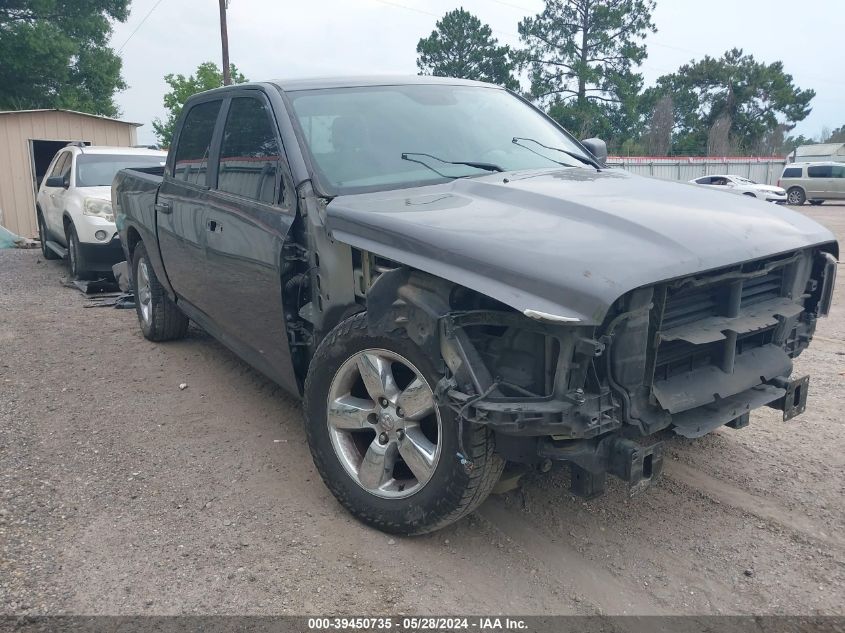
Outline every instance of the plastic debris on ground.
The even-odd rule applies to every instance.
[[[12,248],[29,249],[38,248],[39,244],[34,240],[19,236],[13,233],[0,225],[0,249]]]

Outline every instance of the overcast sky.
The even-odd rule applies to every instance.
[[[490,25],[499,41],[518,47],[517,24],[524,16],[536,14],[544,4],[539,0],[229,0],[228,22],[231,60],[250,80],[328,75],[416,73],[416,42],[431,32],[438,17],[460,5]],[[842,47],[845,2],[840,0],[676,0],[658,0],[653,19],[659,31],[648,38],[648,59],[641,69],[649,86],[660,75],[675,71],[682,63],[708,55],[719,56],[728,48],[739,47],[768,63],[781,59],[799,87],[815,89],[811,113],[793,132],[816,137],[825,126],[835,128],[845,124],[845,52]],[[123,57],[123,75],[130,87],[117,98],[125,119],[145,124],[138,130],[138,142],[154,142],[151,119],[164,116],[162,97],[167,88],[162,76],[168,73],[190,74],[203,61],[221,62],[218,0],[132,0],[129,20],[115,26],[112,44]]]

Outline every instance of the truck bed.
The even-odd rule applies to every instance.
[[[124,169],[118,172],[112,184],[112,204],[115,216],[115,220],[128,260],[129,237],[126,232],[127,220],[131,219],[140,232],[140,236],[146,244],[156,244],[156,217],[155,204],[159,188],[163,178],[164,167],[149,167],[145,168]]]

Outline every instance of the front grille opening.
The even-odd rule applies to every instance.
[[[741,354],[749,350],[761,347],[769,344],[773,342],[775,328],[773,327],[754,333],[750,333],[738,338],[737,343],[737,354]]]
[[[709,317],[724,315],[727,307],[730,281],[728,281],[714,285],[699,287],[685,287],[668,291],[661,329],[666,330],[696,322]],[[783,290],[784,268],[777,268],[762,276],[743,280],[740,304],[740,309],[782,296]]]
[[[724,353],[725,340],[702,345],[695,345],[682,340],[664,342],[660,344],[655,370],[655,381],[665,380],[674,376],[688,373],[709,365],[718,365]],[[737,338],[736,345],[736,353],[740,355],[751,350],[759,348],[772,343],[774,339],[775,328],[771,327],[760,331],[743,335]]]
[[[668,295],[663,318],[663,329],[669,329],[701,320],[708,317],[717,315],[719,306],[717,288],[687,288]]]
[[[704,345],[696,345],[683,341],[678,340],[662,342],[659,348],[655,372],[655,380],[665,380],[673,376],[690,372],[715,363],[722,348],[721,342],[711,343]]]
[[[774,298],[782,296],[783,274],[783,268],[778,268],[761,277],[744,280],[741,305],[744,306],[749,306]]]

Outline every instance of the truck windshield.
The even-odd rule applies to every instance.
[[[122,169],[143,167],[164,166],[167,157],[163,155],[125,155],[103,154],[80,154],[76,160],[76,187],[110,186],[117,172]]]
[[[558,152],[543,151],[514,142],[514,138],[525,137],[548,146],[583,155],[584,151],[563,131],[523,101],[503,90],[490,87],[423,84],[392,86],[374,86],[293,91],[288,92],[321,188],[328,196],[439,183],[453,179],[489,175],[490,170],[466,164],[475,163],[499,166],[506,171],[567,167],[591,169],[588,165]],[[416,162],[403,159],[403,155],[418,157],[420,153],[437,156],[436,171]]]

